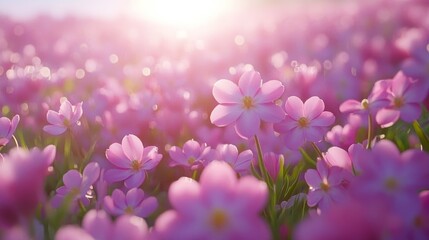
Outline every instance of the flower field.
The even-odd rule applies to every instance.
[[[203,13],[179,22],[179,18],[167,22],[123,16],[111,18],[94,18],[86,16],[42,16],[21,20],[0,14],[0,239],[114,240],[119,239],[295,239],[299,240],[384,239],[429,239],[429,2],[425,0],[333,1],[289,1],[236,1],[241,4],[232,12],[212,16],[203,23]]]

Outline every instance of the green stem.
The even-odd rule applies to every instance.
[[[373,136],[372,132],[373,124],[372,118],[370,114],[368,114],[368,131],[367,144],[366,148],[369,149],[371,148],[372,134]]]
[[[267,183],[270,189],[271,187],[272,189],[272,181],[267,171],[263,160],[263,156],[261,146],[258,138],[256,134],[254,137],[257,149],[258,157],[258,164],[262,175]]]
[[[321,151],[317,145],[313,142],[311,142],[312,147],[313,147],[316,152],[318,156],[322,161],[324,158],[324,157]]]
[[[299,150],[303,156],[305,161],[311,165],[313,167],[317,166],[316,165],[316,162],[307,154],[303,148],[300,148]]]
[[[421,144],[424,151],[429,152],[429,139],[427,135],[425,133],[420,125],[416,119],[413,123],[413,127],[416,133],[419,138]]]

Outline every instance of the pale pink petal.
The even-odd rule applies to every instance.
[[[162,154],[158,154],[158,148],[154,146],[150,146],[145,148],[144,147],[142,165],[143,165],[142,168],[146,170],[150,170],[156,167],[159,163],[162,158]]]
[[[82,190],[85,191],[84,194],[89,190],[90,186],[94,184],[99,177],[100,173],[100,169],[99,164],[95,162],[90,162],[85,168],[83,172],[82,185]]]
[[[58,113],[61,115],[63,115],[66,119],[70,120],[71,119],[72,111],[72,104],[65,98],[61,98],[62,102]]]
[[[143,182],[144,182],[146,175],[144,171],[139,171],[134,173],[128,178],[124,181],[124,185],[128,188],[131,188],[140,187]]]
[[[391,126],[399,119],[400,115],[400,111],[392,109],[382,109],[378,111],[376,115],[376,122],[383,128],[389,127]]]
[[[121,190],[117,189],[116,188],[113,192],[111,197],[115,206],[116,207],[122,210],[126,208],[127,207],[126,200],[126,196]]]
[[[59,114],[59,113],[56,112],[51,110],[48,110],[47,115],[47,120],[50,124],[57,125],[64,125],[64,122],[62,118]]]
[[[197,141],[193,140],[187,140],[183,146],[183,152],[184,152],[186,156],[190,157],[190,156],[198,158],[201,154],[201,149],[200,145]]]
[[[259,72],[253,71],[248,71],[243,73],[239,80],[238,85],[242,93],[242,96],[248,96],[253,98],[260,89],[261,88],[262,80],[260,75]]]
[[[241,94],[240,90],[236,84],[229,80],[223,79],[221,79],[214,84],[213,89],[213,95],[215,99],[218,103],[224,104],[233,103],[241,103],[241,98],[243,97]]]
[[[410,85],[409,81],[402,71],[399,71],[394,77],[392,80],[391,87],[392,91],[395,96],[402,96],[403,94],[409,86]]]
[[[284,134],[285,143],[288,148],[294,150],[296,150],[303,145],[306,141],[303,129],[295,128]]]
[[[113,198],[110,196],[105,196],[103,200],[103,205],[105,210],[110,214],[118,216],[123,214],[123,209],[127,208],[126,207],[126,206],[120,209],[115,205],[120,203],[116,202],[114,202]],[[124,205],[125,204],[120,204],[122,205]]]
[[[130,134],[125,136],[122,140],[122,148],[125,155],[132,161],[134,160],[141,161],[142,159],[144,148],[142,143],[140,139],[136,136],[132,134]]]
[[[238,135],[243,138],[247,138],[247,139],[252,137],[259,131],[260,127],[260,119],[256,112],[252,111],[244,111],[240,117],[238,119],[235,126],[235,129]]]
[[[325,107],[323,100],[318,97],[314,96],[305,101],[304,106],[304,116],[310,121],[319,116],[323,111]]]
[[[67,129],[66,127],[54,125],[47,125],[43,127],[43,130],[48,133],[52,135],[59,135],[65,132]]]
[[[261,119],[267,122],[275,123],[279,122],[285,118],[285,114],[281,108],[281,107],[278,106],[274,104],[259,104],[255,109],[255,110]]]
[[[215,124],[217,126],[221,127],[226,126],[236,121],[242,113],[244,110],[239,104],[236,104],[232,105],[217,105],[213,110],[211,113],[210,117],[211,123]]]
[[[70,121],[71,123],[75,123],[82,117],[83,113],[83,107],[82,109],[83,102],[81,102],[79,103],[73,107],[73,111],[74,110],[71,117]]]
[[[96,239],[99,240],[103,239],[107,239],[110,237],[112,228],[112,222],[109,216],[103,211],[98,211],[93,209],[86,213],[82,223],[82,227]]]
[[[110,183],[115,182],[121,181],[131,176],[134,173],[129,169],[107,169],[105,173],[105,180]]]
[[[210,199],[214,196],[220,197],[220,198],[228,196],[235,191],[236,186],[237,182],[237,177],[235,172],[228,163],[221,161],[212,161],[204,170],[201,175],[200,180],[201,191],[203,195],[206,200],[210,201],[216,199]]]
[[[127,205],[133,207],[137,207],[138,204],[143,200],[145,195],[143,190],[138,188],[133,188],[129,190],[126,195],[126,201]]]
[[[352,171],[352,165],[350,157],[348,153],[348,152],[341,148],[335,146],[330,148],[329,148],[325,155],[325,159],[328,164],[332,166],[337,166],[345,169],[349,171]]]
[[[181,177],[176,181],[171,184],[168,191],[168,195],[169,201],[173,207],[181,214],[186,214],[195,211],[195,208],[199,201],[200,201],[201,191],[200,185],[194,180],[190,178],[185,177]]]
[[[420,116],[422,110],[419,102],[414,104],[408,104],[404,106],[400,109],[400,119],[401,119],[406,122],[413,122],[413,121],[418,119]]]
[[[245,176],[240,179],[236,187],[235,193],[236,191],[237,200],[240,204],[240,209],[242,209],[243,213],[250,214],[257,214],[264,209],[268,199],[268,188],[265,182],[258,180],[252,176]]]
[[[187,160],[186,157],[182,151],[182,149],[180,147],[174,146],[169,149],[169,154],[172,160],[175,162],[183,164],[186,163]]]
[[[292,119],[297,120],[304,116],[304,104],[301,99],[295,96],[290,96],[286,101],[284,106],[286,114],[290,116]]]
[[[91,235],[84,230],[79,227],[71,225],[61,227],[56,233],[55,236],[55,240],[95,240]]]
[[[241,152],[238,157],[234,167],[235,167],[235,170],[239,172],[243,172],[249,170],[250,165],[253,158],[253,154],[251,150],[246,150],[242,152]]]
[[[323,192],[324,191],[318,190],[314,191],[312,191],[308,193],[307,198],[307,203],[309,207],[313,207],[317,205],[322,199],[324,195]]]
[[[304,177],[306,181],[309,186],[315,189],[319,189],[320,187],[321,181],[322,181],[320,176],[318,172],[316,170],[312,169],[308,169],[305,173]]]
[[[82,180],[82,175],[76,170],[69,170],[68,172],[63,175],[63,182],[66,187],[70,189],[75,187],[80,188]]]
[[[254,98],[256,102],[261,103],[265,103],[272,102],[280,98],[282,95],[284,91],[284,87],[282,83],[280,81],[276,80],[271,80],[262,84],[260,91],[257,94]]]
[[[106,156],[107,160],[116,166],[122,168],[129,168],[130,166],[130,159],[127,158],[124,153],[122,147],[119,143],[114,143],[110,145],[110,146],[106,151]]]
[[[156,198],[154,197],[148,197],[141,202],[140,206],[138,206],[135,210],[136,215],[140,216],[141,217],[146,217],[153,213],[158,207],[158,202]]]
[[[324,135],[327,131],[328,130],[322,127],[312,127],[314,128],[309,128],[303,129],[305,139],[310,142],[318,142],[324,139]]]
[[[19,115],[15,115],[12,119],[11,122],[11,126],[9,135],[10,135],[9,137],[14,133],[20,120],[20,116]]]
[[[144,219],[136,216],[130,215],[121,215],[116,221],[114,225],[113,233],[111,237],[111,240],[121,240],[125,239],[130,240],[134,240],[147,239],[148,231],[148,227]]]
[[[344,101],[340,106],[339,108],[340,112],[344,113],[357,112],[363,110],[362,103],[356,100],[349,99],[349,100]]]
[[[321,127],[326,127],[332,125],[335,121],[335,117],[332,112],[324,111],[319,116],[314,119],[310,121],[310,127],[320,126]]]

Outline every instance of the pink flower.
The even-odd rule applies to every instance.
[[[216,155],[215,160],[224,161],[230,165],[237,173],[244,174],[248,172],[250,168],[250,165],[253,158],[253,154],[251,150],[246,150],[239,153],[237,148],[235,145],[231,144],[219,144],[216,149]]]
[[[99,176],[100,172],[100,168],[98,164],[94,162],[88,164],[83,171],[83,174],[73,169],[64,174],[63,179],[64,186],[60,187],[56,190],[56,194],[53,199],[53,205],[57,207],[61,204],[65,197],[72,194],[73,200],[71,208],[75,210],[77,206],[77,202],[80,201],[83,205],[88,206],[90,202],[91,193],[89,194],[91,186],[96,182]]]
[[[138,216],[143,218],[148,216],[155,211],[158,206],[158,203],[155,197],[145,197],[144,190],[136,188],[132,188],[125,194],[121,190],[117,189],[114,190],[112,196],[106,196],[104,199],[104,207],[109,213],[117,216],[125,214],[130,214]]]
[[[397,120],[401,119],[406,122],[411,122],[419,118],[421,111],[421,103],[427,96],[429,85],[423,81],[419,81],[415,79],[412,79],[406,76],[400,71],[394,77],[390,82],[390,86],[388,90],[388,98],[390,101],[390,106],[382,109],[377,112],[376,119],[377,123],[381,125],[383,128],[392,126]]]
[[[183,144],[183,149],[177,146],[173,146],[169,149],[169,153],[171,160],[168,166],[175,166],[179,165],[183,166],[188,167],[192,170],[194,170],[202,166],[208,158],[211,158],[211,153],[212,149],[206,144],[200,144],[194,140],[188,140]]]
[[[259,130],[261,120],[272,123],[280,121],[285,117],[280,107],[273,102],[282,96],[284,87],[280,81],[274,80],[263,83],[259,73],[254,71],[249,71],[243,73],[238,82],[238,86],[232,81],[224,79],[218,81],[214,84],[213,91],[213,96],[219,104],[213,110],[210,117],[211,122],[217,126],[221,127],[234,124],[237,134],[241,137],[246,139],[254,136]]]
[[[330,166],[336,166],[347,170],[352,173],[353,173],[353,168],[351,159],[348,153],[348,152],[341,148],[335,146],[330,148],[329,148],[325,154],[324,153],[324,158],[326,162]]]
[[[114,165],[114,169],[110,169],[105,172],[105,179],[109,182],[116,182],[125,180],[124,185],[129,188],[139,187],[144,182],[147,170],[150,170],[157,166],[163,156],[158,153],[158,148],[154,146],[144,147],[140,139],[134,135],[130,134],[125,136],[122,140],[122,144],[114,143],[106,150],[106,157],[108,161]]]
[[[48,133],[54,135],[59,135],[63,133],[68,129],[76,125],[80,125],[79,119],[80,119],[83,113],[82,106],[83,103],[81,102],[76,105],[72,105],[64,96],[61,100],[61,105],[59,111],[57,112],[50,110],[47,113],[47,120],[50,124],[43,127],[43,130]]]
[[[144,219],[130,215],[125,215],[118,217],[114,223],[104,211],[90,210],[85,216],[82,222],[82,227],[71,225],[62,226],[55,235],[55,240],[122,240],[120,239],[134,240],[147,239],[148,235],[148,227]]]
[[[157,220],[155,224],[155,233],[159,239],[270,239],[270,233],[266,224],[259,216],[260,211],[264,209],[268,195],[268,190],[265,183],[256,179],[252,176],[245,176],[238,180],[236,174],[230,166],[226,162],[212,161],[203,171],[199,183],[189,178],[183,177],[172,184],[168,192],[169,201],[174,209],[163,213]]]
[[[263,156],[265,166],[267,171],[273,180],[276,181],[278,174],[279,173],[281,164],[280,163],[281,159],[280,158],[281,155],[273,153],[274,152],[267,152],[269,153],[264,153],[264,158]]]
[[[307,200],[308,206],[313,207],[317,205],[322,211],[327,209],[335,203],[340,201],[344,198],[347,187],[352,177],[350,173],[339,167],[334,166],[329,168],[326,163],[322,160],[317,162],[317,170],[311,169],[307,170],[304,176],[306,181],[310,188],[308,193]]]
[[[274,125],[274,130],[282,134],[283,134],[287,147],[293,149],[297,149],[307,141],[316,142],[321,141],[327,131],[327,127],[333,124],[335,120],[334,115],[330,112],[324,110],[325,106],[323,100],[315,96],[311,97],[304,103],[297,96],[292,96],[287,99],[284,106],[286,114],[285,119],[281,122]]]
[[[5,117],[1,117],[0,120],[0,148],[4,146],[9,142],[12,137],[12,136],[15,131],[20,120],[20,119],[19,115],[15,115],[11,120]]]

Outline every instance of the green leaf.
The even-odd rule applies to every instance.
[[[420,125],[417,121],[414,121],[413,123],[413,127],[417,135],[418,136],[421,143],[424,151],[429,152],[429,139],[427,135],[424,132]]]

